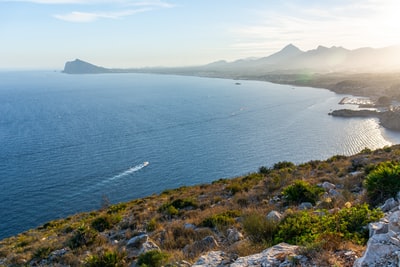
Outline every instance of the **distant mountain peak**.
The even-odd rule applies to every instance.
[[[287,45],[280,51],[301,51],[300,49],[291,43]]]

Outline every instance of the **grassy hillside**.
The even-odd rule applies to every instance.
[[[78,214],[64,219],[49,222],[40,227],[0,241],[0,266],[22,266],[27,265],[44,266],[128,266],[135,261],[144,266],[179,266],[194,262],[206,249],[197,246],[201,240],[212,237],[218,242],[217,249],[223,251],[232,258],[253,254],[282,241],[303,246],[305,255],[318,266],[334,265],[339,266],[351,266],[354,259],[349,259],[343,251],[351,251],[356,255],[361,255],[368,237],[368,232],[365,227],[370,222],[378,219],[383,215],[376,207],[393,192],[400,190],[400,185],[389,186],[392,191],[388,192],[379,187],[379,181],[371,180],[379,168],[390,168],[397,165],[400,160],[400,145],[372,151],[366,149],[356,155],[348,157],[337,155],[325,161],[312,161],[298,165],[288,162],[280,162],[272,166],[262,166],[257,173],[230,179],[222,179],[209,184],[166,190],[160,194],[113,205],[109,205],[106,200],[101,210]],[[142,254],[136,254],[128,241],[144,234],[161,250],[155,250]],[[278,211],[282,217],[277,221],[265,216],[272,211]],[[232,228],[243,235],[232,239]],[[381,162],[391,162],[382,167]]]

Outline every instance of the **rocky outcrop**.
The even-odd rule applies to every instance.
[[[265,250],[258,254],[238,258],[234,263],[230,264],[230,267],[256,266],[266,266],[275,267],[292,266],[293,263],[292,258],[298,256],[297,252],[299,248],[298,246],[291,245],[284,243],[279,244]]]
[[[400,131],[400,111],[386,111],[388,112],[383,112],[379,118],[380,118],[380,122],[382,126],[388,129],[394,130],[396,131]]]
[[[160,250],[158,246],[151,240],[150,240],[148,235],[146,234],[142,234],[132,238],[128,241],[126,245],[126,249],[128,253],[128,258],[135,258],[142,254],[152,250]]]
[[[390,199],[380,208],[387,210],[391,207],[395,207],[387,212],[384,217],[378,222],[369,224],[370,238],[367,244],[367,247],[362,257],[356,260],[353,267],[382,266],[389,267],[400,266],[400,210],[398,200]]]
[[[381,125],[386,128],[391,130],[400,131],[400,111],[398,110],[392,110],[379,112],[372,110],[356,110],[343,109],[339,110],[335,110],[327,114],[334,116],[341,117],[374,117],[379,119]]]
[[[283,216],[282,214],[277,211],[272,210],[274,211],[269,212],[266,217],[267,220],[272,221],[278,223],[282,220]]]
[[[373,110],[355,110],[345,109],[341,109],[339,110],[335,110],[330,113],[329,114],[329,115],[341,117],[377,117],[379,113]]]
[[[224,252],[220,251],[213,251],[201,256],[197,261],[192,267],[221,267],[225,266],[236,267],[257,266],[280,267],[288,266],[293,266],[293,258],[300,264],[297,266],[306,266],[305,262],[307,261],[307,258],[303,256],[299,256],[297,252],[300,247],[291,245],[285,243],[281,243],[267,249],[260,253],[244,257],[237,258],[236,260],[230,260]]]

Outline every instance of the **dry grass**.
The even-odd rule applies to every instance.
[[[51,252],[68,247],[68,243],[80,227],[84,226],[92,229],[91,224],[100,217],[121,218],[112,222],[111,227],[100,233],[95,231],[92,243],[73,248],[53,261],[53,265],[82,265],[88,253],[97,254],[108,249],[124,251],[127,240],[141,232],[146,231],[162,250],[170,255],[171,263],[189,259],[181,251],[184,247],[211,235],[220,241],[218,249],[228,253],[243,256],[258,253],[267,248],[266,244],[251,242],[247,239],[231,244],[225,241],[227,228],[233,227],[244,233],[243,219],[250,214],[259,214],[264,216],[273,209],[288,214],[297,210],[297,206],[286,207],[283,200],[273,201],[274,197],[281,197],[282,189],[297,180],[305,180],[311,184],[318,184],[326,181],[340,186],[336,189],[341,193],[338,197],[330,197],[330,202],[321,198],[320,207],[325,209],[342,208],[347,201],[352,204],[365,202],[365,196],[353,190],[357,187],[362,188],[365,176],[363,172],[368,165],[390,160],[400,160],[400,145],[371,152],[366,151],[353,157],[334,156],[326,161],[311,161],[291,168],[271,169],[262,174],[256,173],[230,179],[222,179],[213,183],[167,190],[159,194],[121,204],[112,205],[100,211],[77,214],[68,218],[50,222],[37,229],[12,237],[0,241],[0,261],[6,258],[6,266],[27,264],[39,255],[45,258]],[[359,257],[364,248],[347,241],[338,240],[336,236],[324,236],[325,242],[319,242],[317,246],[307,248],[304,252],[320,266],[347,266],[341,257],[333,257],[333,251],[342,250],[354,250]],[[240,211],[240,218],[225,226],[209,228],[199,227],[207,218],[233,211]],[[167,216],[164,212],[160,211],[160,207],[179,199],[191,199],[197,203],[196,207],[187,207],[179,209],[177,214]],[[366,160],[365,166],[356,166],[354,159]],[[361,173],[357,175],[349,174],[356,169]],[[185,224],[191,224],[198,228],[185,227]]]

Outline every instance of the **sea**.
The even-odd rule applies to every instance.
[[[335,155],[351,155],[365,148],[375,149],[394,144],[400,143],[400,133],[392,132],[381,127],[375,118],[341,118],[329,116],[330,111],[340,108],[357,108],[353,105],[339,105],[340,99],[349,95],[340,95],[324,89],[273,84],[268,82],[149,74],[115,74],[69,75],[54,71],[1,71],[0,76],[0,239],[40,226],[50,220],[61,218],[80,212],[99,209],[104,198],[116,203],[143,197],[177,187],[208,183],[221,178],[228,178],[256,172],[260,166],[270,167],[278,161],[306,162],[312,160],[323,160]]]

